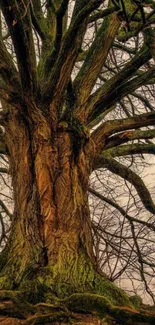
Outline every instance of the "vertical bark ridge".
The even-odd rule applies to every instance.
[[[69,128],[57,127],[54,120],[54,125],[49,121],[40,113],[35,124],[35,111],[33,111],[31,122],[23,120],[21,115],[17,113],[8,123],[7,137],[8,148],[10,159],[16,209],[13,227],[13,231],[9,245],[12,246],[7,266],[7,270],[10,270],[10,264],[12,268],[10,275],[14,278],[15,283],[19,283],[25,274],[29,273],[29,269],[37,270],[45,266],[50,268],[50,284],[57,292],[61,291],[58,284],[60,282],[60,287],[65,285],[66,281],[71,284],[72,289],[81,284],[81,289],[89,281],[89,277],[93,277],[93,247],[90,216],[88,204],[87,192],[90,169],[90,162],[88,157],[89,145],[81,145],[77,153],[74,148],[75,136],[77,137],[76,131]],[[7,273],[5,266],[3,271]],[[59,277],[62,281],[58,281]]]

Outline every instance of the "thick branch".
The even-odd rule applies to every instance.
[[[143,181],[139,176],[130,169],[117,161],[111,158],[111,156],[101,155],[96,158],[96,159],[94,163],[94,169],[102,168],[103,166],[105,167],[113,173],[120,176],[121,177],[132,184],[135,188],[143,204],[148,211],[154,214],[155,214],[155,205],[148,190]]]
[[[135,144],[131,144],[120,146],[115,148],[107,149],[109,150],[104,150],[103,153],[109,156],[110,155],[112,157],[117,157],[136,154],[151,154],[155,155],[155,144],[151,143],[146,144],[138,143],[133,143]]]
[[[0,83],[0,99],[1,99],[15,107],[20,108],[23,100],[22,99],[19,94],[20,93],[15,92],[11,87],[9,88],[4,85],[4,83]]]
[[[71,73],[80,49],[86,28],[86,20],[90,13],[94,10],[99,7],[102,2],[101,0],[96,1],[94,0],[90,0],[84,7],[75,18],[72,22],[71,26],[69,28],[65,34],[62,42],[58,57],[55,63],[54,67],[48,80],[46,84],[43,92],[43,96],[44,100],[50,102],[54,97],[55,106],[58,106],[64,92],[65,91],[69,81]]]
[[[113,88],[113,90],[105,95],[95,104],[94,109],[93,115],[96,119],[96,115],[100,115],[100,110],[102,113],[103,109],[105,111],[115,104],[115,102],[116,102],[134,91],[135,90],[139,88],[143,85],[145,85],[155,78],[155,69],[154,67],[152,68],[146,72],[145,72],[125,83],[123,83],[119,86],[117,88]]]
[[[99,153],[100,151],[100,150],[104,149],[105,142],[105,138],[117,132],[126,131],[124,130],[139,129],[137,128],[148,126],[155,125],[155,110],[154,112],[144,113],[145,114],[136,115],[130,118],[111,120],[110,120],[106,122],[96,129],[92,134],[92,138],[95,142],[98,150]]]
[[[155,63],[155,30],[154,26],[152,29],[151,27],[146,29],[145,28],[144,33],[145,41],[150,50],[150,51],[152,55],[152,57],[154,60]]]
[[[155,129],[150,129],[152,130],[142,130],[130,131],[122,132],[113,136],[110,137],[105,140],[104,150],[111,148],[116,147],[120,145],[129,141],[131,141],[139,139],[146,139],[146,140],[155,138]]]
[[[44,76],[45,82],[49,76],[50,78],[51,71],[58,57],[61,45],[63,35],[65,34],[66,30],[65,17],[67,17],[68,4],[69,0],[65,0],[61,1],[54,1],[50,3],[49,1],[48,6],[47,22],[48,30],[48,36],[46,31],[46,39],[43,44],[43,51],[42,56],[45,61],[44,66],[42,69],[44,72]]]
[[[117,32],[120,25],[120,22],[117,15],[113,13],[113,15],[106,18],[103,22],[102,26],[101,26],[93,43],[89,50],[86,58],[81,69],[80,70],[76,78],[74,83],[74,87],[77,99],[77,106],[81,105],[86,101],[90,94],[92,90],[100,72],[106,60],[107,56],[115,38]]]
[[[91,23],[98,20],[99,19],[103,18],[113,13],[119,9],[119,7],[115,6],[113,6],[113,7],[105,9],[106,10],[102,10],[90,16],[88,20],[88,23]]]
[[[77,16],[82,9],[85,9],[83,8],[87,5],[88,1],[86,0],[75,0],[75,3],[73,12],[72,17],[72,21],[76,18],[74,17],[78,17]]]
[[[21,91],[21,88],[19,79],[19,75],[13,62],[12,58],[10,54],[7,50],[3,41],[1,37],[0,40],[0,74],[4,82],[6,83],[7,87],[10,85],[12,87],[17,91],[17,90]]]
[[[43,15],[42,11],[40,7],[41,7],[39,4],[39,7],[37,1],[34,1],[32,6],[32,3],[31,6],[31,17],[33,25],[42,41],[45,41],[46,36],[47,24],[47,23]]]
[[[125,84],[126,81],[134,75],[137,70],[151,58],[151,55],[148,48],[145,46],[143,46],[130,61],[125,65],[123,69],[109,80],[101,87],[95,91],[85,103],[76,110],[76,115],[80,116],[84,115],[85,120],[87,120],[89,124],[90,123],[107,109],[103,104],[107,105],[107,103],[110,108],[112,105],[111,101],[116,100],[115,96],[117,95],[117,91],[118,87],[120,87]],[[123,92],[123,87],[121,91]]]
[[[27,91],[32,93],[36,93],[36,65],[34,45],[32,33],[31,23],[29,11],[29,7],[25,13],[25,6],[23,9],[20,2],[20,6],[18,6],[17,1],[13,0],[9,1],[10,0],[1,0],[1,8],[7,24],[8,26],[13,43],[15,49],[18,65],[21,80],[23,88],[23,92]]]

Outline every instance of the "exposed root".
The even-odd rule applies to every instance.
[[[67,315],[67,313],[60,311],[55,313],[43,315],[35,315],[31,317],[23,322],[23,325],[28,325],[43,324],[47,324],[57,322],[63,322],[68,323],[69,319],[69,315]]]
[[[0,315],[18,318],[19,319],[25,319],[31,314],[34,312],[34,308],[25,298],[24,293],[20,292],[21,291],[1,290],[0,293]]]
[[[65,325],[69,324],[80,325],[111,325],[115,324],[120,325],[145,325],[143,324],[150,325],[155,324],[155,310],[149,310],[143,309],[135,310],[134,308],[122,306],[114,306],[104,297],[99,295],[87,293],[79,294],[74,294],[65,299],[55,299],[55,302],[51,303],[40,303],[33,305],[28,302],[21,292],[17,291],[0,291],[0,325],[29,325],[42,324]]]
[[[22,321],[16,318],[11,318],[7,316],[3,317],[0,317],[0,325],[22,325],[23,324]]]

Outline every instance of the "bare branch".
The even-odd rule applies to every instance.
[[[110,120],[104,123],[95,130],[92,134],[92,138],[95,142],[99,151],[103,149],[105,144],[105,138],[117,132],[134,129],[137,129],[141,127],[155,125],[155,110],[154,112],[144,113],[145,114],[136,115],[130,118],[111,120],[110,122]],[[124,134],[124,136],[127,135],[127,138],[129,134]]]
[[[155,225],[152,223],[150,223],[141,219],[138,219],[129,215],[120,205],[113,200],[110,199],[106,197],[99,193],[95,190],[90,187],[89,186],[88,190],[91,194],[95,196],[101,200],[107,203],[119,211],[122,215],[123,216],[129,221],[135,222],[146,226],[150,229],[154,231],[155,231]]]
[[[99,155],[96,159],[94,163],[94,169],[105,167],[113,173],[120,176],[121,177],[132,184],[135,188],[143,204],[148,211],[154,214],[155,214],[155,205],[148,190],[146,186],[140,177],[130,169],[124,165],[119,162],[115,160],[110,156],[103,155]]]

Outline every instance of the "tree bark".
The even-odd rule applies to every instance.
[[[50,285],[59,295],[61,292],[61,286],[69,288],[74,292],[81,288],[81,290],[92,285],[95,262],[93,251],[93,245],[90,216],[87,192],[89,175],[91,171],[91,162],[92,158],[91,147],[89,140],[82,145],[80,135],[65,122],[57,123],[53,120],[49,122],[41,113],[31,116],[31,122],[27,119],[23,118],[22,114],[15,112],[8,119],[6,127],[6,140],[8,151],[14,196],[15,207],[12,231],[7,246],[2,255],[2,274],[4,274],[4,288],[12,288],[20,286],[26,274],[28,274],[33,270],[39,274],[40,270],[46,267],[52,275],[50,278]]]
[[[5,126],[6,136],[6,143],[10,165],[10,171],[12,179],[15,207],[11,233],[6,247],[0,255],[0,289],[2,289],[0,300],[11,299],[16,305],[20,306],[24,298],[23,309],[18,308],[17,315],[22,314],[23,318],[34,313],[30,306],[25,317],[25,300],[29,303],[48,302],[56,304],[59,298],[64,299],[76,293],[86,293],[103,295],[114,305],[133,306],[127,295],[104,277],[102,273],[97,268],[93,250],[93,242],[87,192],[88,188],[89,176],[93,167],[93,161],[96,154],[95,145],[88,133],[87,128],[82,125],[76,117],[67,121],[57,121],[57,116],[53,106],[51,117],[46,118],[46,110],[42,111],[30,100],[22,110],[10,110]],[[5,309],[8,316],[14,314],[14,304],[9,314],[7,304],[2,306],[3,314]]]

